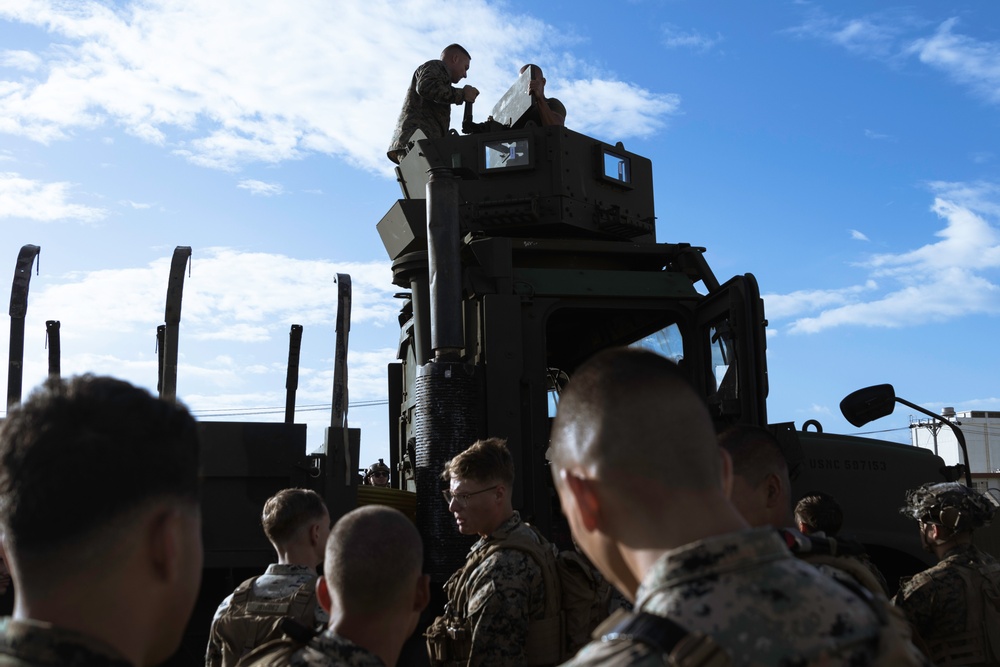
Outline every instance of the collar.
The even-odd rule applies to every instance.
[[[665,552],[646,574],[637,592],[635,608],[639,610],[654,593],[697,579],[721,574],[765,562],[793,558],[785,544],[772,527],[762,527],[710,537]]]

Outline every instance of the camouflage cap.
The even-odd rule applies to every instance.
[[[899,511],[904,515],[925,523],[934,523],[959,531],[964,531],[989,525],[1000,504],[989,494],[983,494],[957,482],[929,483],[906,493],[906,505]]]

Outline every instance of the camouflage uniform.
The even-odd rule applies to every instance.
[[[400,150],[404,155],[407,148],[407,143],[415,129],[421,129],[428,138],[441,138],[448,134],[450,128],[451,106],[464,103],[464,89],[451,86],[451,75],[443,60],[432,60],[421,65],[414,73],[401,110],[387,155],[393,162],[398,161]]]
[[[999,561],[970,544],[957,546],[948,551],[938,564],[907,579],[902,580],[900,590],[893,599],[893,603],[903,609],[916,631],[932,650],[936,640],[953,638],[966,632],[968,614],[967,585],[959,571],[964,568],[979,571],[991,565],[996,566]]]
[[[324,632],[309,642],[307,646],[295,652],[286,664],[292,667],[385,667],[382,660],[367,650],[342,637],[338,636],[328,629]]]
[[[315,586],[317,575],[314,569],[304,566],[273,563],[269,565],[265,573],[255,580],[252,591],[255,599],[262,600],[275,600],[291,596],[303,585]],[[217,626],[219,619],[230,605],[233,595],[231,594],[222,601],[213,618],[208,646],[206,652],[206,667],[216,667],[224,662],[222,643]],[[315,609],[315,628],[325,627],[330,619],[327,613],[317,602]]]
[[[131,663],[123,658],[112,648],[97,640],[72,631],[58,628],[43,622],[16,620],[9,618],[0,619],[0,667],[63,667],[73,665],[92,667],[132,667]]]
[[[689,631],[708,635],[732,656],[734,665],[798,666],[821,661],[829,667],[844,665],[860,667],[874,663],[880,624],[873,610],[846,587],[820,574],[815,568],[794,558],[772,528],[762,528],[705,539],[667,552],[648,572],[637,593],[635,610],[671,618]],[[614,664],[643,665],[665,665],[667,659],[658,649],[625,637],[607,641],[594,640],[565,665],[575,666]]]
[[[545,612],[545,584],[541,567],[531,555],[519,550],[501,548],[487,556],[470,570],[468,565],[457,571],[444,585],[448,600],[444,615],[437,620],[459,627],[466,626],[471,646],[467,666],[525,665],[527,661],[525,652],[529,623],[542,618]],[[519,514],[516,510],[513,515],[488,537],[482,538],[471,548],[469,557],[472,562],[476,553],[516,532],[521,532],[537,539],[531,527],[521,521]]]

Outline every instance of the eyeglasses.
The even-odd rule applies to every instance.
[[[372,477],[388,477],[388,472],[386,471],[376,471],[371,474]]]
[[[495,485],[476,492],[463,494],[452,494],[450,490],[444,490],[441,492],[444,499],[449,506],[454,499],[458,506],[463,508],[467,507],[469,498],[482,493],[493,490],[499,487],[499,485]]]

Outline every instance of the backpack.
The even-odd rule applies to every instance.
[[[546,588],[546,619],[534,623],[542,624],[537,631],[529,625],[526,653],[531,664],[547,664],[561,662],[571,657],[590,640],[591,634],[610,614],[610,604],[613,588],[585,557],[576,551],[559,551],[533,526],[527,523],[539,540],[538,544],[515,534],[496,544],[495,549],[507,548],[520,550],[532,556],[541,567]],[[558,625],[548,619],[558,618]],[[558,600],[558,608],[552,602]]]
[[[253,585],[258,577],[253,577],[240,584],[234,592],[230,603],[217,620],[213,631],[220,641],[223,666],[232,667],[242,657],[255,648],[283,636],[282,621],[286,617],[307,628],[315,627],[316,600],[315,587],[311,582],[302,585],[290,595],[275,599],[261,599],[253,594]]]
[[[564,662],[589,641],[591,633],[609,614],[613,588],[582,555],[574,551],[559,552],[535,527],[524,523],[532,532],[516,531],[478,551],[453,577],[459,577],[472,570],[483,560],[498,550],[511,549],[526,553],[540,566],[545,589],[544,617],[529,622],[524,650],[527,666],[552,665]],[[470,628],[466,627],[469,620],[446,615],[438,617],[425,633],[431,663],[436,666],[466,664],[471,650]],[[462,587],[460,578],[455,585]]]
[[[933,660],[942,665],[1000,664],[1000,564],[993,563],[983,566],[958,565],[955,569],[961,577],[966,591],[967,609],[967,620],[966,631],[943,639],[925,640]]]

